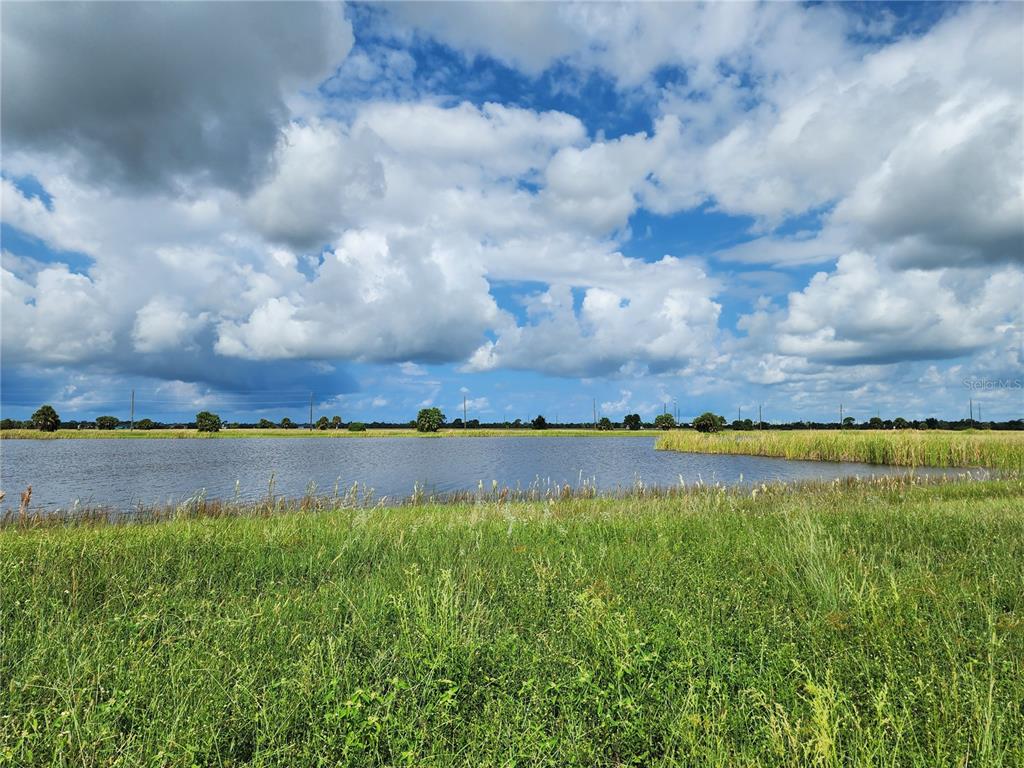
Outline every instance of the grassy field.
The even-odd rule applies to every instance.
[[[536,430],[530,428],[516,429],[467,429],[447,428],[435,433],[421,433],[411,428],[397,429],[369,429],[363,432],[350,432],[346,430],[273,429],[223,429],[215,433],[201,433],[193,429],[123,430],[79,430],[61,429],[50,433],[29,429],[0,430],[0,439],[179,439],[282,438],[350,438],[405,437],[433,438],[444,437],[552,437],[585,436],[594,437],[653,436],[653,431],[573,429],[558,429]]]
[[[826,461],[847,461],[904,466],[937,467],[983,467],[1015,471],[1024,470],[1024,432],[1002,431],[832,430],[778,431],[768,430],[707,434],[686,430],[667,433],[657,441],[657,449],[700,453],[739,454]]]
[[[1021,766],[1024,752],[1024,482],[926,483],[892,480],[739,491],[693,490],[671,497],[358,509],[123,525],[11,526],[0,530],[0,764],[22,766],[609,765]]]

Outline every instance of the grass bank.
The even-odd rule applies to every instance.
[[[60,429],[54,432],[43,432],[31,429],[0,430],[0,438],[5,439],[216,439],[249,438],[343,438],[360,439],[382,437],[436,438],[443,437],[572,437],[577,436],[600,437],[649,436],[656,434],[652,431],[573,429],[549,429],[545,430],[523,429],[464,429],[450,428],[434,433],[422,433],[410,428],[402,429],[369,429],[363,432],[350,432],[346,430],[274,429],[223,429],[215,433],[201,433],[194,429],[114,430],[82,430]]]
[[[1020,766],[1024,750],[1024,485],[1019,480],[924,484],[888,480],[738,492],[703,488],[668,498],[596,499],[338,510],[253,517],[195,518],[136,525],[81,525],[0,529],[0,763],[22,766],[362,765],[723,765]]]
[[[782,431],[761,430],[746,432],[727,431],[713,434],[704,434],[693,431],[671,431],[657,441],[657,449],[689,452],[754,455],[806,460],[833,461],[846,461],[903,466],[938,467],[980,467],[1016,471],[1024,471],[1024,432],[1000,431],[832,430]]]

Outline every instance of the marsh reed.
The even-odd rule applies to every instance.
[[[871,464],[916,467],[962,468],[981,467],[1019,472],[1024,470],[1024,432],[1004,431],[836,430],[777,430],[727,431],[711,434],[681,430],[667,433],[658,440],[657,449],[687,452],[753,455],[803,460],[859,462]]]

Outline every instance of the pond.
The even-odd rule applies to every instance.
[[[343,490],[356,483],[373,489],[375,497],[407,497],[417,485],[432,493],[476,489],[478,484],[525,488],[532,485],[592,483],[605,492],[642,482],[647,485],[758,483],[904,474],[907,469],[850,463],[825,463],[757,457],[666,452],[654,450],[655,436],[636,437],[382,438],[316,438],[12,440],[0,440],[0,487],[8,494],[3,508],[17,507],[19,492],[33,485],[32,507],[46,509],[66,508],[76,503],[126,510],[141,504],[177,503],[203,490],[209,498],[255,499],[266,495],[272,473],[277,496],[300,497],[315,482],[318,493],[331,493],[337,483]]]

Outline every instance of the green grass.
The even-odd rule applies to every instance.
[[[48,525],[0,528],[0,764],[23,766],[549,765],[554,766],[1021,766],[1024,758],[1024,485],[1020,480],[928,484],[892,480],[736,491],[698,489],[668,497],[421,506],[175,520],[143,524]]]
[[[807,460],[846,461],[905,466],[936,467],[980,467],[1016,471],[1024,470],[1024,432],[1003,431],[830,430],[786,431],[761,430],[744,432],[727,431],[713,434],[704,434],[692,431],[673,431],[658,439],[657,449],[689,452],[755,455]]]
[[[446,428],[436,433],[421,433],[411,428],[399,429],[369,429],[364,432],[351,432],[344,430],[273,429],[223,429],[216,433],[201,433],[193,429],[125,430],[82,430],[60,429],[54,432],[43,432],[31,429],[18,429],[0,430],[0,438],[5,439],[191,439],[270,438],[341,438],[362,439],[378,437],[413,437],[426,438],[449,437],[560,437],[581,436],[594,437],[653,436],[653,431],[573,429],[558,429],[536,430],[528,428],[518,429],[499,429],[495,428],[473,429]]]

